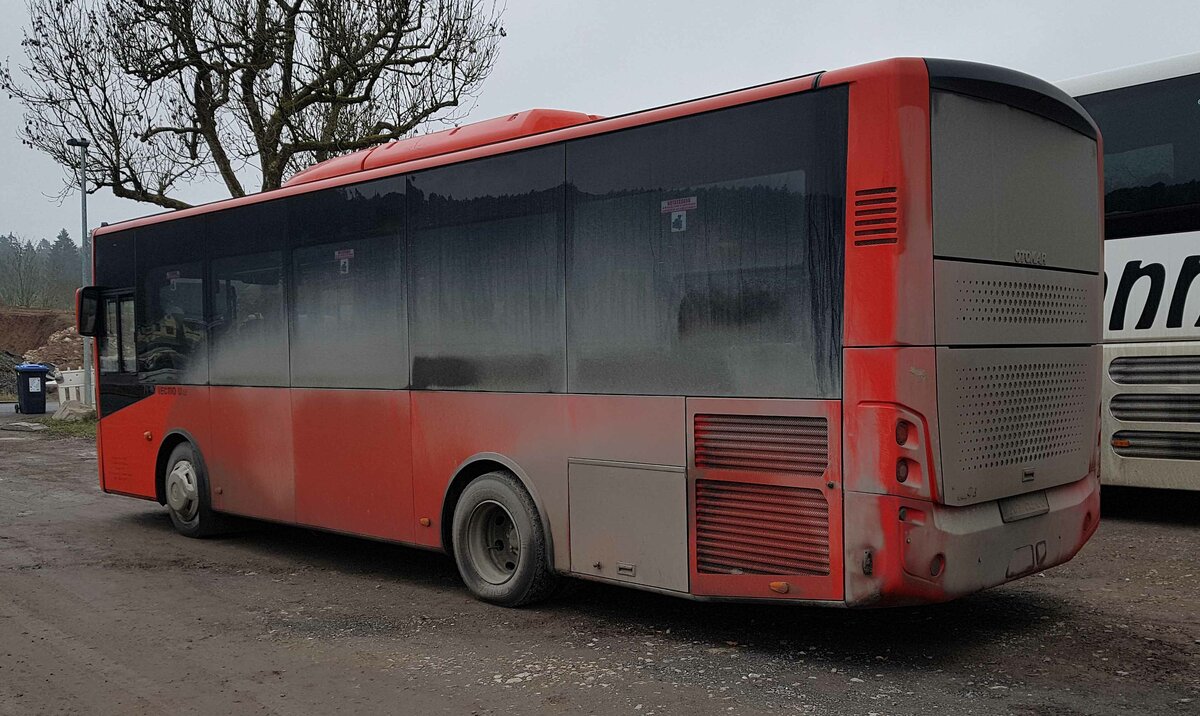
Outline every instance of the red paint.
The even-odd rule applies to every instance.
[[[288,388],[214,387],[210,389],[210,407],[212,419],[211,440],[202,449],[208,473],[214,508],[241,515],[285,522],[296,522],[294,466],[291,401]],[[307,439],[322,439],[316,434]]]
[[[155,470],[160,448],[171,433],[182,433],[203,449],[209,445],[209,386],[157,386],[154,394],[100,420],[97,438],[102,490],[151,499],[156,497]],[[152,436],[148,441],[144,436],[147,432]]]
[[[599,116],[560,110],[534,109],[388,143],[319,163],[300,172],[283,184],[288,187],[352,174],[366,170],[402,164],[429,157],[441,155],[533,135],[597,120]]]
[[[411,396],[407,391],[363,390],[291,389],[291,398],[295,483],[295,522],[402,542],[414,541],[412,472],[409,405]]]
[[[689,527],[691,590],[693,594],[709,596],[736,596],[777,599],[840,600],[843,594],[842,539],[841,430],[841,402],[834,400],[776,400],[693,398],[687,400],[688,424],[694,424],[696,414],[752,414],[786,416],[818,416],[826,419],[828,426],[828,464],[821,475],[803,475],[756,469],[702,468],[695,465],[695,433],[689,430],[688,455]],[[829,523],[828,527],[830,569],[827,575],[801,574],[713,574],[700,572],[696,555],[697,480],[710,480],[744,484],[816,489],[824,495],[828,505]],[[789,588],[785,593],[771,588],[771,582],[787,581]]]
[[[933,347],[878,348],[846,348],[843,353],[845,432],[844,477],[846,490],[879,494],[890,494],[927,500],[937,500],[938,438],[935,356]],[[905,445],[898,444],[896,437],[896,426],[901,420],[911,425]],[[907,460],[907,475],[903,483],[897,479],[897,462]]]
[[[821,87],[850,83],[846,224],[844,346],[923,345],[933,344],[932,245],[932,216],[928,74],[923,60],[904,57],[827,73],[821,77]],[[857,211],[886,205],[865,203],[878,199],[881,190],[893,189],[897,208],[896,243],[855,244],[873,236],[856,236]]]

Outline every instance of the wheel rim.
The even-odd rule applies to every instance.
[[[467,525],[468,544],[467,549],[469,560],[476,573],[486,581],[494,585],[504,584],[512,578],[520,563],[520,533],[509,511],[497,501],[488,500],[480,503],[473,509]]]
[[[184,522],[189,522],[195,518],[198,512],[199,504],[198,481],[196,470],[192,463],[186,460],[180,460],[173,467],[166,480],[166,497],[169,508]]]

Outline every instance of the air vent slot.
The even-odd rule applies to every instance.
[[[711,574],[828,575],[830,570],[829,522],[828,503],[822,491],[817,489],[730,482],[702,479],[696,481],[696,551],[698,572]]]
[[[899,206],[896,186],[856,190],[854,201],[854,246],[864,246],[888,244],[895,244],[898,240]]]
[[[1110,411],[1115,419],[1127,422],[1177,422],[1200,423],[1200,395],[1166,394],[1117,394],[1110,401]]]
[[[1176,355],[1174,356],[1126,356],[1113,359],[1108,370],[1111,379],[1118,384],[1135,385],[1181,385],[1200,384],[1200,355]]]
[[[1112,442],[1114,452],[1122,457],[1183,460],[1200,460],[1200,433],[1160,431],[1119,431],[1113,435]]]
[[[694,420],[695,466],[705,468],[780,472],[819,477],[825,473],[829,458],[828,421],[822,417],[696,414]]]

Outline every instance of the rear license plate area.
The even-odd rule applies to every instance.
[[[1003,522],[1008,523],[1044,514],[1049,511],[1048,499],[1044,490],[1001,499],[999,503],[1000,511]]]

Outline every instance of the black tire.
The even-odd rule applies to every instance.
[[[191,443],[184,442],[175,447],[168,459],[163,477],[167,509],[174,527],[182,535],[193,538],[201,538],[217,534],[225,530],[226,524],[222,516],[212,511],[209,486],[203,464]],[[194,504],[180,496],[181,485],[185,479],[172,477],[176,470],[186,471],[187,466],[191,468],[195,489]]]
[[[462,579],[473,595],[484,601],[508,607],[523,606],[547,597],[554,591],[559,580],[552,570],[543,526],[534,501],[515,476],[505,471],[496,471],[479,476],[466,487],[455,508],[452,525],[453,553]],[[505,531],[505,515],[513,527],[505,532],[509,537],[489,541],[489,530]]]

